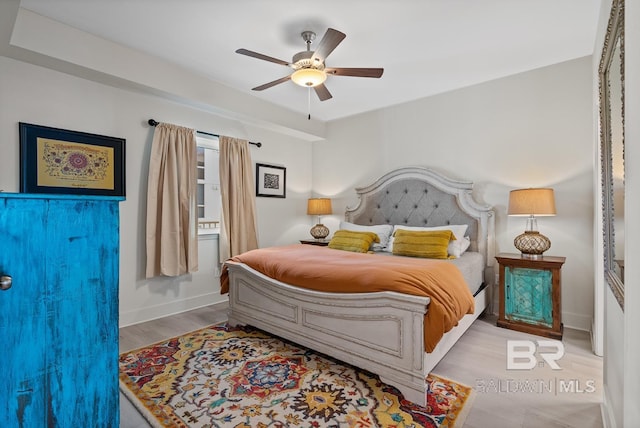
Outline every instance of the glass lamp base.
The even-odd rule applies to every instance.
[[[310,233],[314,238],[320,240],[326,238],[329,234],[329,230],[327,227],[322,224],[316,224],[315,226],[311,228]]]
[[[514,245],[522,254],[522,258],[536,259],[541,258],[543,253],[549,249],[551,245],[550,239],[536,231],[526,231],[522,234],[517,236],[514,240]]]

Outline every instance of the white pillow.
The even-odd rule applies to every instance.
[[[456,238],[456,240],[449,241],[448,250],[448,255],[458,258],[467,250],[470,245],[470,239],[464,236],[469,225],[452,225],[433,227],[415,227],[399,225],[394,225],[392,235],[386,248],[385,251],[392,252],[393,244],[393,232],[394,232],[399,229],[417,231],[428,231],[447,230],[451,230]]]
[[[470,241],[470,237],[466,236],[461,239],[456,240],[449,243],[448,250],[448,254],[455,257],[455,258],[459,258],[469,247],[471,242]]]
[[[379,225],[367,226],[359,225],[344,221],[340,221],[339,229],[343,230],[363,232],[372,232],[377,234],[381,242],[372,244],[371,249],[375,251],[383,251],[388,244],[389,240],[393,231],[393,225]]]

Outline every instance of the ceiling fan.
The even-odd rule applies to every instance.
[[[312,31],[303,31],[301,35],[306,44],[306,51],[299,52],[294,55],[291,62],[285,61],[245,49],[237,49],[236,53],[279,64],[292,68],[294,71],[289,75],[265,84],[252,88],[252,90],[261,91],[290,80],[301,86],[309,88],[313,87],[320,100],[324,101],[333,97],[324,83],[328,75],[381,78],[384,68],[347,68],[325,67],[325,60],[330,54],[347,35],[329,27],[314,52],[310,48],[317,35]]]

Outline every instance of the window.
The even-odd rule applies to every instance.
[[[219,233],[221,214],[221,199],[219,173],[219,143],[217,137],[204,137],[199,135],[196,137],[197,145],[197,198],[198,220],[198,231],[199,235],[206,234],[215,234]]]

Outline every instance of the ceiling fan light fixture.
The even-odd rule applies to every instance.
[[[333,96],[324,84],[328,73],[334,76],[345,76],[379,78],[383,75],[383,68],[355,68],[333,67],[325,70],[325,60],[342,41],[347,35],[332,28],[328,28],[317,47],[311,51],[311,44],[317,35],[311,31],[303,31],[301,35],[306,45],[306,50],[294,54],[292,61],[286,61],[242,48],[237,50],[236,53],[243,55],[289,67],[294,70],[291,74],[253,88],[252,91],[261,91],[291,80],[297,85],[308,88],[313,88],[320,101],[330,100]]]
[[[314,87],[320,85],[325,82],[327,76],[325,72],[321,70],[314,68],[301,68],[292,73],[291,80],[298,85],[304,87]]]

